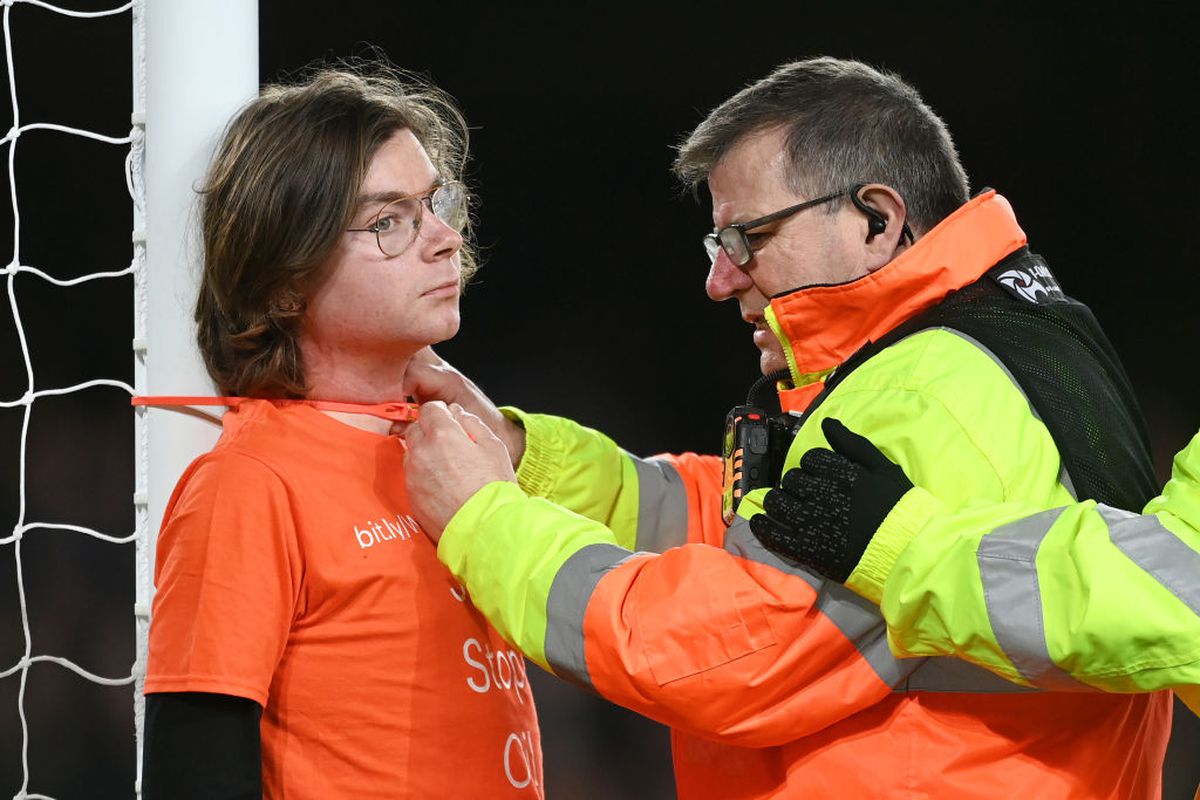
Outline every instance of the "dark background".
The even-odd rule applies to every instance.
[[[473,128],[471,184],[480,201],[478,234],[488,262],[463,302],[464,331],[439,350],[499,401],[570,416],[608,432],[634,453],[715,449],[724,414],[757,375],[757,353],[735,308],[707,301],[700,237],[711,226],[707,204],[682,196],[668,171],[673,145],[714,105],[783,61],[821,54],[858,58],[901,72],[948,122],[974,187],[995,186],[1012,202],[1034,249],[1046,256],[1067,290],[1093,307],[1126,363],[1149,419],[1160,478],[1166,480],[1170,458],[1200,426],[1196,366],[1197,119],[1198,38],[1181,3],[1144,6],[973,3],[675,4],[660,7],[290,2],[263,0],[260,13],[261,76],[271,81],[315,59],[363,54],[368,44],[382,47],[398,65],[427,75],[457,98]],[[33,531],[20,542],[25,604],[19,602],[15,546],[0,544],[0,672],[17,663],[25,648],[21,607],[28,609],[33,654],[63,655],[102,675],[128,674],[133,657],[133,549],[66,533]],[[19,138],[15,162],[22,262],[63,278],[129,264],[132,215],[121,177],[125,148],[32,131]],[[132,420],[121,391],[98,389],[35,403],[27,436],[25,521],[72,522],[123,536],[132,530]],[[10,10],[20,122],[59,122],[123,136],[131,109],[129,17],[75,21],[20,3]],[[30,722],[29,789],[61,798],[131,796],[134,754],[129,687],[97,687],[52,664],[30,668],[24,703]],[[538,674],[548,795],[553,798],[672,797],[665,731]],[[132,379],[130,277],[62,289],[21,274],[10,280],[40,390],[102,376]],[[22,409],[0,409],[0,539],[19,518]],[[22,783],[17,675],[0,680],[0,796],[11,796]],[[1166,798],[1188,798],[1200,777],[1198,720],[1183,713],[1166,775]],[[9,302],[0,298],[0,401],[17,399],[29,385]],[[0,262],[11,259],[13,219],[0,200]],[[111,3],[71,1],[72,9],[101,9]],[[12,126],[11,110],[0,110],[0,130]]]

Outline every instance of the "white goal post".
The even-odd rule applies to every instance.
[[[214,393],[196,348],[192,312],[199,272],[194,213],[196,193],[214,146],[232,113],[254,95],[258,86],[258,0],[207,0],[198,3],[169,0],[134,0],[134,121],[144,124],[144,208],[135,208],[135,260],[142,258],[141,268],[135,271],[135,389],[138,395],[205,395]],[[140,790],[144,702],[142,697],[157,529],[176,480],[193,458],[211,447],[219,433],[209,422],[155,408],[138,408],[135,430],[137,467],[135,499],[137,534],[137,661],[134,667],[138,764],[138,795]]]

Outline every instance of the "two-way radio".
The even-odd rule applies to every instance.
[[[782,467],[800,422],[800,418],[791,414],[766,411],[758,396],[766,386],[773,391],[776,382],[787,378],[790,374],[786,369],[762,377],[753,384],[748,394],[746,404],[734,406],[726,416],[722,448],[724,464],[722,486],[722,515],[727,525],[732,523],[741,500],[753,489],[776,486],[781,477]]]

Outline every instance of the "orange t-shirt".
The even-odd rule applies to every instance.
[[[193,462],[180,480],[168,506],[158,545],[146,692],[210,692],[250,698],[264,707],[261,728],[265,798],[327,798],[542,797],[541,750],[536,717],[523,659],[492,628],[437,559],[434,546],[409,514],[400,441],[347,426],[306,405],[279,407],[257,400],[226,414],[223,435],[214,449]]]

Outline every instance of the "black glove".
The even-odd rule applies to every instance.
[[[849,430],[837,419],[827,418],[822,421],[822,429],[833,451],[821,448],[810,449],[802,456],[799,466],[788,471],[778,487],[768,492],[764,499],[765,513],[750,518],[751,530],[763,545],[780,556],[810,567],[843,584],[855,568],[880,524],[912,484],[902,469],[887,458],[867,439]]]

